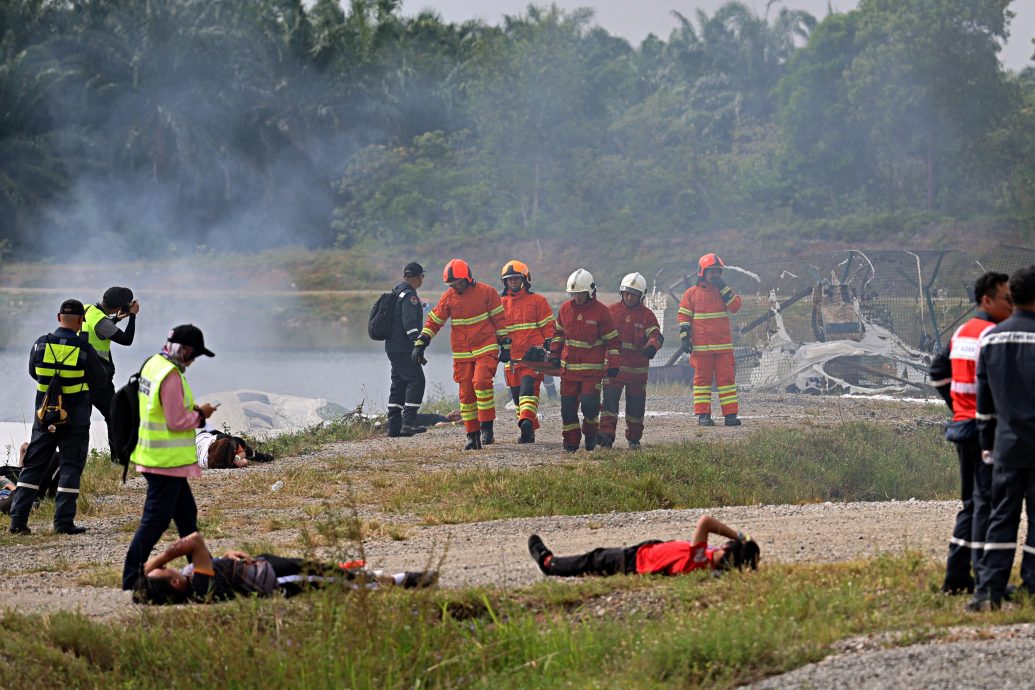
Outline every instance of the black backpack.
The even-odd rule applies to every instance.
[[[399,293],[394,289],[391,293],[382,293],[374,304],[371,310],[368,322],[368,334],[371,339],[377,341],[386,341],[391,335],[394,314],[395,302]]]
[[[108,423],[109,446],[112,461],[123,465],[123,483],[125,483],[131,456],[138,443],[140,421],[139,408],[139,383],[141,370],[131,376],[126,384],[116,391],[111,401]]]

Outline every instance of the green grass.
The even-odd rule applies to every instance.
[[[798,667],[828,655],[833,643],[845,637],[889,631],[902,633],[901,643],[927,639],[954,624],[998,624],[1035,621],[1035,609],[1029,601],[998,613],[975,616],[962,612],[963,600],[934,593],[942,566],[908,555],[834,565],[766,565],[757,573],[734,574],[718,580],[703,575],[672,578],[622,577],[568,582],[547,582],[514,592],[477,589],[430,592],[317,592],[295,600],[244,600],[213,606],[136,610],[128,621],[93,621],[72,612],[39,616],[7,611],[0,620],[0,656],[10,668],[33,667],[34,682],[45,687],[136,687],[204,685],[275,688],[554,687],[602,688],[727,687]]]
[[[379,501],[384,511],[422,515],[427,523],[455,523],[515,517],[582,514],[733,505],[804,503],[831,500],[860,501],[952,498],[958,490],[958,468],[954,454],[937,429],[921,428],[904,431],[871,423],[853,422],[830,428],[779,429],[756,432],[742,440],[723,442],[691,442],[633,452],[599,452],[591,459],[526,469],[470,469],[408,474],[361,500]]]

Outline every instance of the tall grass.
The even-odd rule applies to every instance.
[[[689,442],[637,452],[597,452],[591,459],[530,469],[470,469],[409,474],[368,498],[379,501],[385,511],[420,514],[429,522],[466,522],[502,518],[733,505],[799,503],[832,500],[856,501],[951,498],[958,490],[958,466],[951,448],[934,428],[899,430],[881,425],[859,422],[844,424],[832,429],[808,428],[758,431],[742,440],[723,442]]]
[[[1035,608],[1026,602],[1013,609],[975,619],[962,612],[962,601],[934,593],[941,567],[909,555],[838,565],[773,565],[751,574],[736,573],[720,580],[695,576],[675,578],[621,577],[570,583],[551,582],[508,593],[477,589],[436,592],[318,592],[293,600],[242,600],[221,605],[134,611],[130,620],[97,623],[72,612],[38,616],[8,611],[0,620],[0,654],[7,668],[32,668],[33,682],[42,687],[181,687],[191,685],[276,688],[555,687],[727,687],[823,658],[831,643],[847,636],[885,631],[905,631],[905,641],[934,635],[939,627],[960,623],[1003,623],[1035,620]]]

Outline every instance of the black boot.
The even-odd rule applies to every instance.
[[[528,545],[528,549],[530,554],[537,564],[543,574],[550,574],[550,568],[545,561],[554,554],[546,547],[542,539],[536,534],[529,536]]]
[[[464,450],[476,450],[482,448],[480,432],[476,431],[467,433],[467,444],[464,446]]]
[[[417,414],[418,408],[407,404],[402,414],[400,433],[401,436],[407,437],[426,432],[428,428],[417,423]]]
[[[735,413],[731,414],[725,415],[725,426],[740,426],[742,423],[737,414]]]
[[[518,443],[521,444],[535,443],[535,434],[532,421],[528,419],[524,419],[519,422],[520,435]]]
[[[614,438],[608,434],[599,433],[597,439],[597,443],[603,448],[611,449],[613,446]]]
[[[715,423],[710,414],[699,414],[698,417],[698,426],[715,426]]]
[[[596,440],[596,435],[586,434],[584,438],[585,442],[585,447],[587,451],[593,451],[597,445]]]
[[[423,426],[413,426],[403,425],[400,430],[399,435],[405,437],[410,437],[427,431],[427,428]]]
[[[493,421],[488,421],[486,422],[481,422],[481,446],[490,445],[494,443],[494,438]]]

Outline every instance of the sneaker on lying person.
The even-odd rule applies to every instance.
[[[429,588],[437,584],[440,574],[436,571],[416,571],[414,572],[405,572],[399,585],[406,589],[425,588]]]

